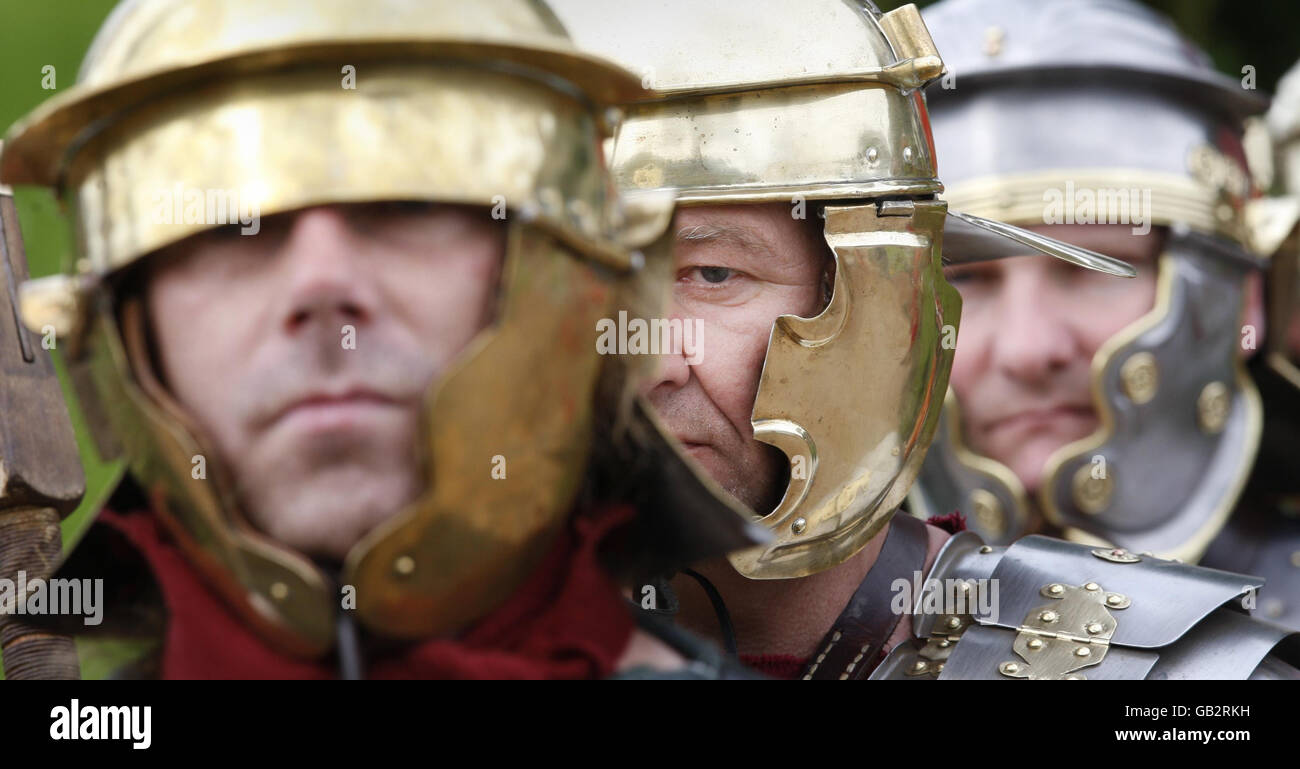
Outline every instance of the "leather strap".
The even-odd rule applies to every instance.
[[[911,582],[915,571],[923,571],[928,548],[926,524],[918,518],[901,513],[893,516],[886,540],[876,561],[832,627],[823,639],[816,654],[802,675],[803,680],[864,680],[877,665],[883,645],[894,632],[903,615],[892,612],[892,585],[896,579],[903,578]]]

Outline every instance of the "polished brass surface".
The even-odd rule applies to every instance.
[[[815,573],[850,558],[882,528],[906,494],[937,425],[941,394],[946,391],[952,351],[942,345],[942,326],[957,323],[960,299],[941,274],[940,242],[945,209],[941,202],[916,201],[911,216],[878,216],[874,204],[826,208],[826,239],[837,259],[834,288],[829,306],[814,319],[782,316],[775,322],[753,412],[755,438],[808,461],[806,478],[793,478],[780,505],[762,521],[777,536],[774,544],[733,554],[730,559],[739,572],[752,578],[791,578]],[[806,531],[796,535],[790,524],[798,517],[806,520]]]
[[[354,92],[342,91],[331,68],[240,78],[137,109],[83,147],[65,172],[89,261],[98,274],[117,270],[139,257],[214,225],[202,201],[195,210],[175,200],[196,190],[206,199],[211,191],[227,192],[227,202],[262,217],[326,202],[418,199],[491,206],[501,202],[512,211],[535,211],[540,221],[575,231],[588,243],[611,239],[610,201],[599,149],[590,139],[596,129],[584,103],[519,77],[464,65],[374,64],[366,69],[366,85]],[[626,255],[611,247],[592,250],[593,255]],[[302,126],[310,126],[310,138],[302,137]]]
[[[1099,590],[1053,583],[1041,589],[1040,594],[1060,602],[1032,609],[1022,624],[1013,643],[1013,648],[1021,661],[1005,661],[999,665],[999,671],[1006,677],[1045,680],[1078,679],[1083,676],[1075,671],[1103,662],[1116,626],[1116,620],[1107,609],[1128,608],[1128,600],[1112,601],[1116,594],[1104,594]]]
[[[332,72],[339,96],[364,93],[367,64],[378,61],[448,60],[489,62],[489,66],[509,65],[512,70],[610,105],[641,97],[644,92],[636,77],[574,48],[546,5],[534,0],[477,0],[472,3],[426,3],[416,12],[407,0],[372,0],[362,8],[350,0],[313,0],[307,13],[301,0],[132,0],[121,4],[109,17],[86,57],[77,86],[42,104],[10,130],[10,146],[0,161],[0,176],[12,183],[54,185],[59,181],[65,159],[100,128],[136,105],[213,80],[226,80],[300,64],[316,64]],[[343,65],[354,65],[359,85],[351,93],[342,89]],[[301,142],[302,123],[283,141]]]
[[[668,0],[649,6],[636,0],[555,0],[552,6],[580,46],[642,74],[644,84],[656,89],[656,98],[629,106],[612,150],[611,166],[622,189],[678,189],[682,201],[740,202],[789,201],[796,195],[808,200],[925,195],[940,191],[917,86],[940,75],[942,65],[915,8],[907,5],[879,19],[861,2],[810,2],[793,6],[784,0],[754,0],[743,5]]]
[[[454,632],[504,599],[539,561],[547,545],[567,518],[585,468],[592,424],[592,401],[600,362],[589,333],[598,319],[611,315],[613,292],[607,280],[544,234],[528,227],[512,228],[506,302],[499,326],[477,339],[431,395],[424,419],[427,432],[426,456],[437,473],[434,485],[406,511],[376,527],[349,553],[344,580],[357,586],[357,612],[364,624],[410,638]],[[495,455],[505,456],[511,467],[507,477],[494,480],[486,471]],[[501,375],[509,370],[528,377],[529,387],[519,388],[519,379]],[[539,345],[538,339],[562,340],[558,345]],[[410,565],[405,569],[393,569],[400,561]]]

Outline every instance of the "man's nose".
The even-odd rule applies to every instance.
[[[674,312],[669,318],[670,324],[674,329],[680,325],[682,332],[674,331],[675,336],[666,350],[662,350],[658,357],[656,373],[645,390],[648,395],[658,391],[671,391],[685,386],[691,377],[691,366],[687,359],[696,352],[689,349],[683,337],[686,324],[693,323],[693,319],[683,317],[674,305]]]
[[[344,212],[337,207],[320,206],[296,214],[279,256],[287,289],[281,317],[286,331],[296,333],[313,324],[329,328],[370,321],[374,305],[372,284],[361,262],[365,255],[349,226]]]
[[[1043,383],[1066,368],[1080,348],[1072,326],[1081,319],[1071,317],[1067,297],[1062,295],[1063,287],[1053,282],[1044,270],[1029,270],[1006,281],[1001,302],[998,327],[993,340],[995,366],[1011,378],[1029,383]]]

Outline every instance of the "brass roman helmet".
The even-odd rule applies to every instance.
[[[172,214],[168,196],[173,189],[230,191],[260,217],[330,202],[423,200],[509,208],[498,320],[474,340],[426,396],[419,447],[430,483],[420,498],[359,541],[346,560],[343,582],[355,587],[357,617],[371,630],[401,639],[453,632],[484,614],[515,590],[568,517],[589,460],[600,393],[611,379],[636,384],[633,363],[598,356],[593,328],[629,303],[667,299],[666,249],[652,250],[671,215],[671,199],[625,207],[610,181],[601,147],[609,131],[608,106],[643,96],[637,77],[574,48],[548,8],[535,0],[413,3],[403,0],[127,0],[107,20],[86,57],[77,87],[41,106],[12,129],[0,160],[0,179],[55,187],[72,211],[81,255],[72,274],[29,283],[23,291],[23,314],[31,327],[54,326],[79,378],[78,391],[106,455],[123,449],[135,478],[205,579],[265,637],[293,654],[320,655],[333,647],[339,588],[313,562],[253,529],[239,512],[231,481],[206,437],[164,388],[150,363],[140,304],[118,289],[145,256],[215,224]],[[737,544],[753,544],[742,517],[712,521]],[[492,456],[510,456],[507,478],[488,479]],[[209,481],[192,478],[192,457],[206,456]]]
[[[929,90],[936,145],[948,160],[946,197],[952,205],[1017,224],[1122,223],[1141,231],[1167,227],[1159,260],[1155,306],[1151,311],[1108,339],[1092,360],[1092,399],[1102,424],[1095,433],[1059,449],[1046,463],[1038,507],[1068,538],[1195,561],[1224,525],[1246,481],[1258,447],[1261,427],[1261,399],[1243,364],[1245,279],[1266,264],[1269,252],[1251,215],[1260,197],[1248,168],[1243,133],[1246,117],[1261,111],[1265,101],[1236,79],[1218,74],[1203,55],[1158,14],[1127,0],[1045,3],[1028,0],[948,0],[925,11],[934,38],[948,51],[952,82]],[[1025,489],[1009,468],[964,446],[956,397],[950,394],[945,424],[922,472],[914,502],[919,509],[968,511],[973,528],[993,544],[1006,544],[1026,533],[1031,521]]]
[[[908,491],[935,430],[950,368],[961,299],[942,277],[940,251],[945,229],[950,250],[969,260],[992,258],[1030,247],[1115,274],[1130,274],[1125,265],[1005,225],[952,212],[935,196],[941,189],[921,86],[941,76],[943,64],[914,5],[884,14],[863,0],[758,0],[742,3],[702,3],[691,0],[556,0],[552,5],[578,45],[639,71],[656,96],[630,106],[609,152],[617,184],[627,191],[675,190],[682,206],[782,202],[820,208],[825,218],[825,238],[836,259],[833,295],[818,317],[781,316],[774,324],[752,415],[755,437],[782,450],[791,460],[790,482],[781,503],[760,521],[775,534],[771,544],[734,553],[730,561],[741,574],[754,579],[797,578],[835,566],[855,554],[885,525]]]

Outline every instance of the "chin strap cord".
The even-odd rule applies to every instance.
[[[683,569],[681,573],[694,579],[706,593],[712,605],[718,620],[726,652],[734,657],[738,655],[737,644],[734,629],[729,612],[720,594],[708,579],[692,569]]]

